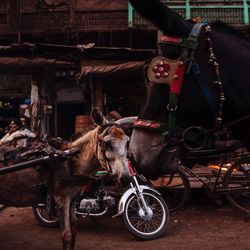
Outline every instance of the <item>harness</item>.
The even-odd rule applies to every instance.
[[[181,91],[185,74],[188,74],[192,70],[204,93],[213,112],[216,117],[216,124],[219,125],[222,123],[222,112],[225,99],[224,92],[219,73],[219,65],[213,51],[211,37],[211,28],[209,25],[202,23],[196,23],[193,27],[188,38],[181,38],[162,36],[160,43],[173,45],[181,48],[181,53],[179,59],[173,60],[160,56],[153,59],[149,65],[147,72],[147,76],[150,82],[154,84],[167,84],[170,88],[170,93],[167,107],[168,113],[168,123],[141,119],[137,119],[134,123],[134,128],[144,128],[161,131],[164,136],[171,134],[173,134],[176,129],[176,113],[178,102],[178,97]],[[198,65],[195,61],[194,55],[198,42],[198,37],[203,27],[205,27],[206,39],[209,46],[209,64],[214,67],[215,75],[215,79],[214,83],[219,86],[219,105],[217,104],[209,87],[202,83],[201,76]]]

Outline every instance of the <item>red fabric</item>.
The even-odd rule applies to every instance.
[[[133,176],[137,175],[136,174],[133,168],[132,164],[130,160],[128,160],[128,163],[130,174]]]
[[[160,126],[160,124],[155,122],[146,121],[142,120],[137,120],[134,122],[134,126],[150,127],[151,128],[159,128]]]
[[[173,93],[177,95],[179,95],[181,91],[184,78],[185,71],[186,67],[186,65],[184,62],[181,66],[180,64],[176,72],[176,75],[178,75],[178,79],[173,79],[172,83],[174,83],[171,86],[171,93]]]
[[[174,37],[169,37],[165,35],[164,35],[160,38],[160,42],[167,42],[165,43],[170,42],[180,44],[182,40],[180,39],[182,38]]]

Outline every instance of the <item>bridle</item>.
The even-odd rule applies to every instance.
[[[168,113],[168,122],[166,123],[151,120],[137,119],[134,123],[134,128],[139,128],[148,129],[161,132],[164,136],[173,135],[176,130],[176,112],[178,105],[178,97],[181,91],[185,74],[190,73],[192,67],[198,65],[195,61],[194,55],[198,42],[199,35],[202,29],[205,28],[206,39],[208,43],[209,59],[209,64],[213,67],[215,74],[214,84],[219,85],[219,103],[217,108],[217,103],[215,105],[211,104],[210,106],[216,106],[215,109],[219,109],[214,112],[215,114],[215,124],[219,126],[222,122],[222,112],[225,100],[223,88],[219,72],[219,64],[215,56],[212,45],[211,34],[211,28],[208,24],[200,23],[196,23],[193,27],[188,38],[181,38],[162,36],[160,43],[173,45],[181,48],[180,56],[177,60],[173,60],[160,56],[154,58],[149,65],[146,78],[153,84],[164,84],[170,86],[170,93],[167,107]],[[213,102],[206,95],[209,103]],[[207,90],[203,90],[204,93]]]

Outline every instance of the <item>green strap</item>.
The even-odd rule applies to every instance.
[[[189,35],[188,40],[193,46],[193,47],[190,51],[188,59],[188,65],[187,63],[186,73],[189,73],[191,69],[192,64],[194,57],[195,50],[198,43],[198,38],[202,28],[204,24],[202,23],[196,23],[191,31]]]
[[[104,171],[100,170],[96,172],[95,176],[101,176],[109,174],[108,173],[108,171],[102,170]]]

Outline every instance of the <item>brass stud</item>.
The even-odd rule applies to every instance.
[[[167,78],[169,76],[168,72],[164,72],[163,75],[163,77]]]
[[[174,75],[173,78],[175,80],[176,80],[180,77],[178,75]]]
[[[163,67],[159,67],[159,69],[157,69],[161,72],[165,70],[164,69]]]
[[[159,78],[161,76],[160,73],[156,73],[155,76],[157,78]]]
[[[180,61],[179,64],[180,66],[183,65],[183,61]]]
[[[151,69],[156,70],[158,69],[158,66],[156,65]]]
[[[162,65],[165,63],[162,61],[161,60],[159,64]]]

